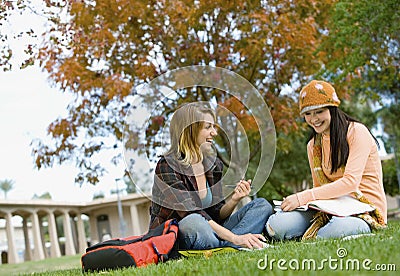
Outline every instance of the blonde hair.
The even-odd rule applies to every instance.
[[[169,150],[166,154],[173,154],[183,165],[190,165],[194,159],[197,161],[203,161],[203,155],[197,143],[198,135],[204,124],[204,114],[210,114],[214,119],[214,123],[216,120],[215,112],[207,105],[203,103],[188,103],[178,108],[173,115],[170,124],[170,132],[171,146]]]

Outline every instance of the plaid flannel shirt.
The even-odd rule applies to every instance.
[[[205,173],[207,181],[212,193],[212,203],[208,206],[203,207],[200,199],[198,195],[198,189],[196,179],[190,166],[185,167],[176,160],[163,156],[158,162],[155,170],[154,183],[152,191],[152,204],[150,209],[151,217],[149,229],[153,229],[167,220],[175,217],[178,221],[190,214],[197,213],[201,215],[208,220],[215,220],[218,224],[222,222],[220,215],[220,211],[225,202],[222,191],[222,184],[220,180],[222,179],[223,164],[218,158],[214,161],[209,158],[204,158],[203,163],[205,168],[209,168]]]

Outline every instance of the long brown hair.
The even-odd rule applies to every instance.
[[[331,170],[331,174],[337,171],[341,167],[346,165],[348,159],[349,153],[349,147],[347,139],[347,135],[349,126],[351,122],[355,122],[362,123],[354,118],[350,116],[337,107],[333,106],[327,106],[331,116],[330,131],[330,150]],[[308,142],[313,138],[316,139],[317,134],[312,127],[310,135]],[[375,141],[379,148],[379,144],[377,140],[368,128],[367,128]]]

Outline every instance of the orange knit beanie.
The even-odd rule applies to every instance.
[[[299,99],[300,115],[302,115],[306,112],[312,110],[328,106],[339,106],[340,101],[335,91],[334,87],[330,84],[324,81],[313,80],[308,84],[301,90]]]

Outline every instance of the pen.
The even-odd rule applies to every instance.
[[[236,188],[237,186],[238,185],[228,184],[226,185],[225,186],[225,187],[230,188]],[[250,185],[250,188],[253,188],[253,185]]]

